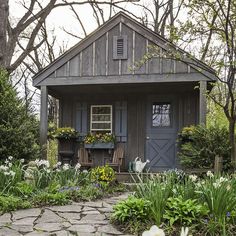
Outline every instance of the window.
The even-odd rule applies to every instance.
[[[91,120],[90,127],[90,131],[93,132],[97,132],[102,133],[100,132],[112,133],[112,105],[92,105],[91,108],[91,117],[90,122]]]
[[[113,36],[113,58],[114,60],[119,59],[127,59],[127,36],[125,35],[123,36]]]
[[[155,127],[167,127],[171,126],[171,104],[169,103],[154,103],[152,107],[152,126]]]

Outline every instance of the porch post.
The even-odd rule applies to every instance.
[[[206,120],[207,106],[206,91],[207,93],[207,81],[200,81],[199,96],[199,124],[206,124]]]
[[[42,158],[45,159],[47,158],[47,138],[48,120],[48,90],[46,86],[41,86],[41,96],[40,113],[40,142],[42,153]]]

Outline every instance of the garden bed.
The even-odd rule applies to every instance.
[[[187,235],[202,236],[207,235],[234,236],[236,231],[236,182],[235,175],[230,175],[218,176],[209,171],[204,176],[190,175],[186,174],[182,171],[170,171],[160,174],[155,174],[150,176],[144,175],[137,175],[138,180],[134,189],[134,194],[127,199],[120,202],[114,206],[114,212],[112,218],[114,224],[119,226],[125,233],[132,233],[136,235],[141,235],[143,231],[148,230],[153,224],[162,229],[155,228],[163,234],[143,234],[146,235],[163,235],[171,235],[169,236],[180,235],[181,227],[187,227],[190,233],[182,235]]]
[[[25,165],[23,160],[19,161],[20,160],[13,161],[11,157],[0,165],[0,211],[1,213],[20,209],[53,205],[63,205],[68,204],[72,201],[89,201],[115,195],[125,191],[125,186],[116,181],[114,170],[108,166],[95,168],[90,171],[80,171],[80,166],[78,163],[74,168],[67,164],[61,166],[61,163],[57,163],[54,167],[50,167],[48,161],[40,160],[32,161],[26,165]]]

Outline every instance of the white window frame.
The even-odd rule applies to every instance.
[[[113,112],[112,105],[91,105],[90,108],[90,132],[95,132],[106,131],[108,133],[112,133],[112,128],[113,128],[112,124],[113,118]],[[110,114],[101,114],[104,115],[110,115],[110,121],[93,121],[92,119],[93,115],[102,115],[100,114],[93,114],[93,108],[96,107],[109,107],[111,112]],[[111,124],[110,127],[110,129],[93,129],[92,126],[93,123],[107,123]]]

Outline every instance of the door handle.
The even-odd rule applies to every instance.
[[[145,138],[148,140],[151,138],[148,136]]]

